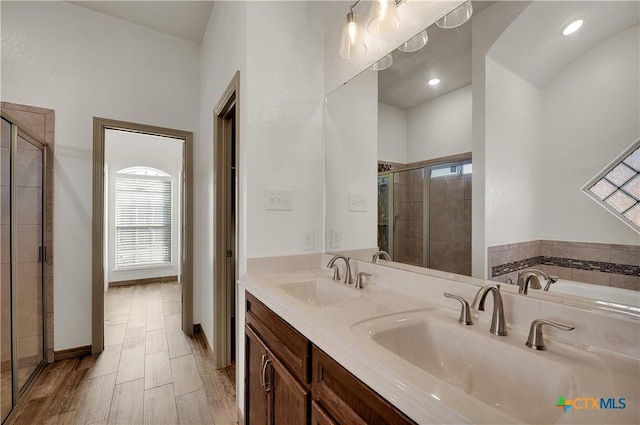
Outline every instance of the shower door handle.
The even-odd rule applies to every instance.
[[[46,263],[46,247],[44,246],[40,246],[38,250],[38,262]]]

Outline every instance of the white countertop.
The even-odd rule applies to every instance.
[[[494,406],[489,405],[420,369],[354,331],[352,326],[371,318],[422,309],[437,309],[438,317],[456,323],[459,310],[452,304],[411,296],[372,285],[359,290],[360,298],[325,306],[313,306],[282,291],[281,284],[318,278],[331,279],[331,270],[324,269],[244,275],[238,283],[316,345],[371,388],[419,424],[434,423],[460,424],[465,423],[483,423],[502,424],[523,422]],[[617,411],[601,410],[588,411],[573,410],[558,416],[557,423],[638,423],[640,419],[638,401],[640,390],[640,363],[637,359],[591,348],[565,346],[548,341],[549,350],[536,352],[523,346],[529,329],[510,329],[507,337],[496,337],[486,333],[487,337],[496,339],[496,344],[508,344],[516,355],[504,361],[518,361],[519,356],[546,356],[537,359],[563,362],[577,377],[584,394],[573,394],[573,397],[626,397],[626,409]],[[473,319],[477,324],[469,328],[469,332],[481,334],[489,329],[490,311]],[[576,349],[593,359],[579,366],[572,366],[570,351]],[[512,389],[526,394],[531,391],[523,381],[521,387]],[[548,403],[532,396],[531,401],[535,403]],[[554,409],[555,400],[548,400],[549,407]],[[330,280],[327,284],[344,285]],[[571,394],[556,394],[561,395],[570,398]]]

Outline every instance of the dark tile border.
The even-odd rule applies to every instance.
[[[629,265],[613,263],[555,257],[538,256],[521,260],[492,267],[491,272],[491,277],[495,277],[524,269],[541,264],[551,266],[564,267],[564,268],[584,270],[589,271],[640,277],[640,266]]]

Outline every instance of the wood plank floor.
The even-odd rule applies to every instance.
[[[180,329],[180,287],[176,282],[110,288],[105,297],[105,351],[99,355],[66,360],[47,365],[31,386],[6,425],[31,425],[35,424],[58,425],[139,425],[202,425],[207,424],[236,425],[235,366],[219,370],[213,366],[210,353],[202,336],[187,337]]]

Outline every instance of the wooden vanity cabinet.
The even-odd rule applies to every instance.
[[[308,424],[310,415],[309,410],[311,399],[310,370],[309,371],[310,345],[307,339],[249,294],[247,294],[247,309],[245,329],[246,341],[246,392],[245,409],[246,423],[252,425],[267,425]]]
[[[323,352],[253,296],[247,292],[245,330],[246,354],[245,391],[245,416],[247,425],[414,425],[416,424]]]
[[[314,400],[312,403],[311,421],[311,425],[338,425],[326,412],[323,408],[318,405]]]
[[[317,406],[323,409],[338,425],[415,425],[413,421],[384,399],[317,347],[313,347],[313,399]],[[323,424],[327,422],[317,422]]]

